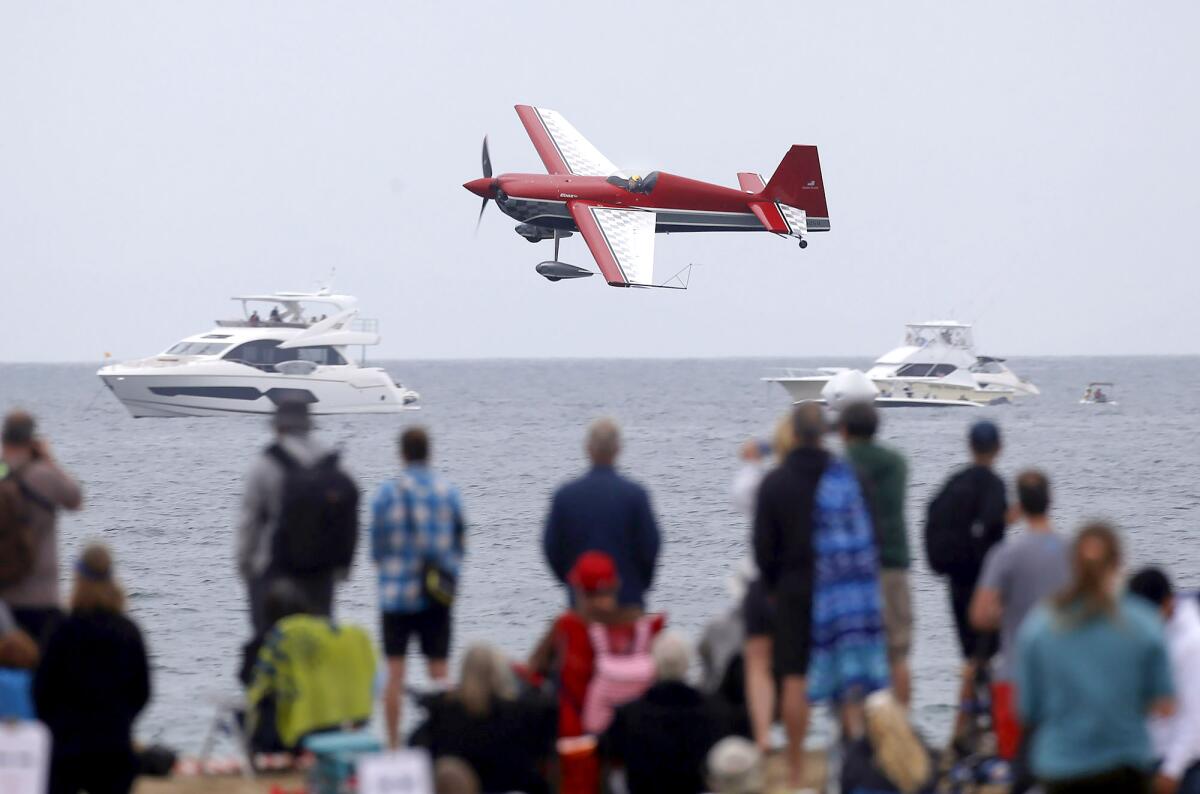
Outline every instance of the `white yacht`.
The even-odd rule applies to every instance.
[[[882,355],[864,375],[877,391],[876,403],[883,406],[955,406],[970,407],[1006,403],[1039,394],[1037,387],[1013,373],[1000,358],[975,354],[971,325],[952,321],[933,321],[906,325],[904,344]],[[822,391],[838,373],[850,371],[846,368],[821,368],[807,371],[788,369],[783,374],[762,379],[782,385],[795,402],[827,400]]]
[[[313,293],[288,292],[234,297],[242,304],[242,318],[218,321],[213,329],[183,339],[156,356],[103,366],[97,374],[134,417],[203,416],[237,414],[270,414],[281,400],[298,399],[308,402],[313,414],[388,413],[417,408],[418,394],[395,382],[383,368],[356,365],[348,348],[378,345],[377,321],[357,319],[356,298],[323,290]]]

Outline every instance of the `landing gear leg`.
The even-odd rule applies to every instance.
[[[555,230],[553,235],[554,247],[554,261],[557,262],[559,258],[559,249],[560,239],[558,230]]]

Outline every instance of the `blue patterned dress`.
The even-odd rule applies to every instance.
[[[878,575],[878,555],[871,521],[858,479],[850,466],[842,460],[832,460],[817,487],[814,522],[815,576],[812,619],[813,645],[808,677],[809,702],[839,701],[862,698],[890,684]]]

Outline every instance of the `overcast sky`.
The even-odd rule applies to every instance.
[[[363,315],[381,319],[382,357],[872,355],[897,344],[905,321],[947,317],[977,322],[976,342],[990,354],[1200,353],[1195,317],[1198,289],[1200,5],[1182,2],[868,3],[414,3],[206,2],[6,3],[0,6],[0,261],[3,271],[0,361],[126,358],[152,354],[236,309],[227,297],[242,292],[313,288],[336,266],[336,288],[360,296]],[[479,144],[487,132],[496,173],[543,170],[511,106],[524,102],[558,109],[615,163],[641,173],[656,168],[735,187],[739,169],[770,174],[791,143],[819,145],[833,231],[813,237],[807,250],[769,234],[659,235],[655,247],[660,276],[697,262],[688,292],[609,289],[599,278],[551,285],[532,270],[552,253],[550,242],[531,245],[513,233],[514,222],[491,206],[477,238],[472,233],[479,201],[460,186],[480,174]],[[579,236],[563,242],[563,260],[595,268]]]

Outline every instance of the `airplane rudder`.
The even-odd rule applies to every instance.
[[[807,145],[793,145],[785,155],[768,183],[764,192],[773,200],[804,210],[810,217],[827,218],[828,212],[823,179],[817,146]]]

